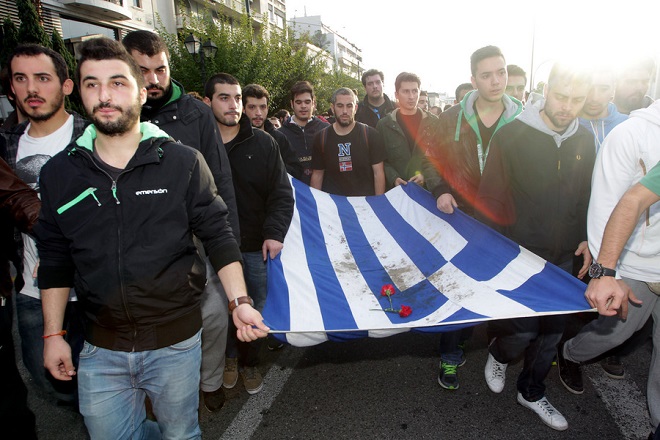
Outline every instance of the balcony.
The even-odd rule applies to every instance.
[[[116,20],[130,20],[133,18],[130,10],[122,5],[122,0],[63,0],[63,4],[73,6],[103,15],[105,17]]]

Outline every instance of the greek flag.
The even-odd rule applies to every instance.
[[[329,340],[343,340],[361,337],[383,337],[414,329],[422,331],[447,331],[489,320],[591,310],[583,295],[586,287],[584,283],[461,212],[447,215],[439,211],[431,194],[415,184],[401,185],[381,196],[345,197],[328,194],[311,188],[291,178],[296,202],[292,222],[280,254],[268,263],[268,294],[263,314],[266,324],[274,331],[277,338],[296,346],[310,346]],[[389,284],[395,293],[388,297],[380,292]],[[404,305],[412,309],[409,315],[396,313]]]

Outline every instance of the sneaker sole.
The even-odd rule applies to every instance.
[[[223,381],[223,382],[222,386],[227,389],[231,389],[235,387],[238,381],[238,376],[235,381],[232,383],[227,383]]]
[[[564,382],[560,374],[559,377],[560,381],[565,388],[570,392],[573,394],[578,395],[580,395],[584,393],[584,389],[580,390],[575,390],[577,389],[572,388]]]
[[[440,386],[444,389],[451,390],[457,390],[460,386],[460,384],[455,386],[449,386],[443,383],[439,377],[438,378],[438,382]]]
[[[625,373],[621,375],[612,374],[604,369],[603,368],[603,373],[608,377],[612,379],[619,380],[625,379]]]
[[[247,389],[246,387],[246,391],[251,395],[253,395],[259,392],[263,389],[263,382],[260,386],[254,389]]]
[[[547,422],[532,408],[527,405],[525,400],[521,395],[517,395],[517,403],[523,407],[531,411],[547,426],[554,430],[559,431],[564,431],[568,429],[568,426],[564,427],[558,427],[554,426]]]

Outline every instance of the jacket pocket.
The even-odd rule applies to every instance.
[[[91,187],[84,191],[79,195],[67,203],[63,205],[57,209],[57,214],[61,214],[90,196],[95,200],[98,206],[101,206],[101,204],[95,194],[94,194],[97,190],[97,188]]]

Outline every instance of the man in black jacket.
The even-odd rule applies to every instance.
[[[236,239],[240,240],[239,224],[234,191],[228,158],[219,136],[212,113],[202,102],[187,94],[180,84],[170,77],[169,54],[166,44],[158,35],[150,31],[134,31],[127,34],[122,41],[126,48],[141,68],[147,89],[147,100],[141,111],[141,120],[154,123],[162,129],[176,141],[194,148],[201,152],[210,168],[219,194],[229,208],[229,222]],[[207,275],[209,281],[202,298],[204,329],[202,340],[202,366],[200,387],[203,393],[203,400],[206,408],[211,412],[219,411],[225,403],[225,395],[221,387],[228,318],[226,309],[219,299],[223,296],[222,285],[214,274],[212,267],[207,263]]]
[[[200,298],[206,280],[204,264],[193,242],[193,235],[203,242],[207,255],[224,286],[240,339],[249,341],[267,335],[260,313],[251,307],[242,275],[240,251],[228,225],[226,204],[217,195],[209,169],[199,151],[172,142],[167,134],[151,123],[139,123],[140,108],[147,94],[139,67],[119,42],[106,38],[95,38],[82,43],[77,73],[83,103],[93,123],[79,139],[51,159],[41,171],[42,209],[35,231],[41,260],[38,273],[44,312],[44,365],[56,379],[67,381],[75,374],[70,349],[63,337],[62,322],[70,288],[75,285],[85,317],[85,344],[81,353],[78,376],[80,408],[91,438],[149,438],[156,433],[166,438],[201,438],[198,417],[202,322]],[[146,394],[151,398],[158,425],[146,420],[144,401]]]
[[[587,245],[586,222],[595,152],[592,133],[580,125],[577,116],[584,104],[591,84],[591,75],[574,71],[557,63],[551,70],[544,96],[532,99],[521,115],[493,135],[490,151],[480,184],[477,202],[483,209],[476,212],[478,217],[518,244],[571,274],[574,256],[583,256],[583,264],[577,277],[583,278],[592,260]],[[489,388],[497,394],[503,391],[507,363],[524,354],[524,365],[517,382],[517,402],[535,412],[545,424],[556,430],[568,429],[568,423],[561,413],[552,406],[546,397],[544,380],[550,370],[557,346],[563,334],[566,315],[549,315],[515,319],[502,321],[497,336],[490,344],[485,376]]]
[[[370,69],[363,73],[362,78],[362,83],[365,89],[366,94],[364,100],[359,104],[355,118],[356,121],[361,122],[375,128],[379,120],[383,118],[394,110],[396,106],[383,91],[384,76],[383,72],[376,69]]]
[[[243,110],[249,119],[253,127],[259,129],[263,130],[272,136],[276,141],[278,145],[282,159],[284,162],[288,173],[295,178],[300,180],[303,174],[303,168],[291,146],[286,136],[276,129],[272,122],[267,118],[269,101],[270,97],[268,92],[263,86],[256,84],[250,84],[242,88],[242,98]]]
[[[293,215],[293,198],[291,186],[275,140],[265,132],[254,128],[246,114],[242,114],[242,97],[240,84],[237,79],[225,72],[213,76],[206,83],[204,100],[212,109],[229,156],[236,193],[241,233],[241,250],[243,258],[245,279],[249,291],[254,298],[256,310],[261,310],[265,303],[267,291],[267,257],[274,259],[280,252]],[[238,362],[240,357],[240,372],[246,389],[251,395],[259,392],[263,386],[263,380],[257,368],[261,343],[238,344],[230,331],[227,347],[227,355],[223,385],[227,388],[234,387],[238,379]]]

